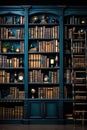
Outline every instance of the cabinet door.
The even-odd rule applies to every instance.
[[[36,101],[32,100],[33,101],[29,101],[28,104],[28,112],[29,118],[42,118],[42,108],[43,110],[42,106],[42,102],[37,100]]]
[[[53,100],[55,101],[50,100],[42,99],[44,100],[39,100],[35,99],[37,100],[31,100],[33,101],[29,100],[28,103],[28,118],[32,118],[33,119],[37,118],[38,119],[42,118],[43,119],[56,119],[54,118],[58,119],[58,101]]]
[[[58,118],[58,109],[59,105],[58,107],[58,101],[54,101],[48,100],[50,101],[45,101],[44,106],[44,110],[45,118]]]

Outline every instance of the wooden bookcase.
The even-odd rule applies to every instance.
[[[87,10],[86,8],[71,6],[68,7],[64,6],[37,6],[24,5],[20,6],[1,6],[0,9],[0,112],[1,110],[0,119],[0,123],[18,123],[51,124],[49,123],[56,124],[72,123],[76,124],[81,123],[85,125],[87,121],[87,106],[86,102],[87,96],[87,78],[86,74],[87,70],[86,64],[87,56],[87,50],[86,52],[87,44],[87,32],[86,28],[87,24]],[[9,49],[5,53],[2,48],[6,46]]]
[[[72,100],[72,102],[69,102],[72,106],[70,113],[66,114],[67,121],[68,120],[74,120],[74,124],[78,124],[79,123],[83,125],[87,122],[87,106],[86,102],[87,96],[87,89],[86,80],[87,74],[86,76],[87,67],[86,69],[87,56],[86,52],[87,44],[87,33],[86,29],[87,21],[87,15],[82,12],[79,16],[79,13],[77,12],[74,16],[73,13],[75,10],[70,14],[71,15],[65,16],[65,23],[64,28],[65,32],[64,37],[65,35],[65,57],[64,59],[66,64],[65,65],[65,70],[64,68],[65,74],[65,82],[64,89],[65,95],[64,93],[66,100],[67,98]]]

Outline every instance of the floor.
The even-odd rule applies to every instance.
[[[81,127],[83,126],[75,126],[75,127],[72,125],[28,125],[14,124],[0,124],[0,130],[87,130],[87,126]]]

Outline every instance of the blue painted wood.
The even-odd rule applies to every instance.
[[[21,6],[5,6],[1,7],[0,5],[0,15],[12,13],[13,14],[23,15],[25,18],[24,28],[25,32],[24,41],[24,85],[25,97],[22,101],[24,104],[24,116],[22,120],[11,120],[13,121],[7,120],[0,121],[1,122],[10,122],[15,123],[19,122],[36,123],[36,124],[41,123],[57,123],[55,124],[61,123],[59,124],[64,123],[64,118],[63,114],[64,110],[64,102],[73,102],[73,99],[67,100],[69,99],[64,99],[64,80],[64,69],[63,71],[64,65],[64,57],[63,53],[64,49],[63,50],[64,44],[64,28],[63,24],[64,20],[64,16],[75,14],[82,15],[87,14],[87,7],[77,7],[69,6],[71,7],[63,6],[38,6],[25,5]],[[40,13],[44,13],[57,16],[59,20],[59,24],[60,28],[59,35],[60,51],[59,54],[59,65],[60,77],[59,81],[60,93],[59,99],[36,99],[29,98],[28,92],[31,84],[28,84],[28,63],[28,47],[31,41],[29,40],[28,39],[28,23],[30,16],[35,15]],[[38,85],[43,85],[44,84],[40,84]],[[4,100],[4,101],[5,102],[7,99]],[[16,102],[15,98],[14,101]],[[38,84],[36,84],[37,87]],[[10,101],[9,98],[8,101]],[[19,99],[16,100],[19,101]],[[34,83],[33,85],[35,85]]]
[[[26,8],[25,11],[25,35],[24,39],[25,37],[24,50],[24,54],[25,52],[24,57],[24,69],[25,67],[24,72],[24,76],[25,80],[24,78],[25,88],[25,98],[29,97],[28,96],[28,8]]]
[[[63,8],[61,8],[60,15],[60,29],[59,33],[60,31],[59,35],[60,33],[59,39],[60,37],[60,53],[59,57],[60,55],[59,60],[59,64],[60,68],[59,72],[60,70],[59,77],[60,80],[59,81],[60,93],[59,91],[60,96],[59,99],[60,97],[59,106],[59,118],[62,119],[63,119],[63,101],[60,99],[63,99],[63,91],[64,87],[63,89],[64,83],[63,82],[64,76],[63,67],[64,63],[63,52],[63,31],[64,33],[63,26],[63,19],[64,21],[63,12]]]

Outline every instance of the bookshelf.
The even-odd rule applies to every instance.
[[[56,119],[60,120],[58,118],[58,114],[56,101],[60,100],[59,99],[59,93],[60,89],[59,82],[59,71],[60,66],[59,59],[60,50],[59,31],[59,22],[58,15],[52,13],[52,15],[48,10],[48,13],[40,13],[36,12],[35,14],[29,14],[28,17],[28,98],[31,98],[34,102],[34,100],[38,100],[38,101],[37,105],[36,103],[37,115],[33,110],[29,116],[33,119],[36,117],[37,119],[44,118],[50,119],[54,118],[54,120]],[[35,103],[31,103],[30,105],[32,109],[34,109],[33,107]],[[49,111],[49,107],[51,107],[50,112],[47,111]],[[43,109],[41,111],[41,107],[42,105]],[[56,110],[55,111],[55,112],[52,111]],[[53,101],[54,99],[54,103]],[[41,102],[42,100],[42,104]]]
[[[82,125],[86,124],[87,120],[87,111],[86,113],[87,107],[86,101],[87,97],[87,93],[86,78],[86,59],[86,49],[87,43],[86,45],[87,39],[87,33],[85,28],[87,23],[86,18],[87,16],[85,15],[81,15],[80,17],[77,13],[76,15],[70,15],[66,17],[65,18],[65,63],[66,61],[65,68],[65,84],[64,88],[65,94],[65,98],[70,98],[68,99],[73,101],[69,101],[69,104],[73,106],[72,107],[69,113],[67,114],[66,115],[67,120],[74,120],[74,124],[82,124]]]
[[[29,26],[28,24],[29,30],[29,36],[28,41],[29,45],[28,58],[28,64],[29,76],[28,74],[29,80],[29,95],[32,95],[34,99],[34,96],[33,91],[35,91],[36,98],[56,98],[60,97],[58,96],[59,94],[59,25],[57,21],[58,21],[56,16],[49,15],[49,13],[45,15],[45,14],[41,13],[43,14],[38,14],[30,17]],[[56,19],[55,20],[55,21],[52,20]],[[40,86],[41,83],[41,88]],[[37,18],[37,22],[36,20]],[[37,83],[37,87],[36,85]],[[39,83],[39,87],[38,85]]]
[[[24,82],[25,81],[21,80],[20,76],[23,76],[24,78],[24,18],[23,14],[16,14],[14,10],[13,12],[8,10],[7,9],[7,13],[5,10],[2,10],[0,14],[0,109],[1,113],[0,116],[0,120],[19,120],[23,119],[24,107],[24,101],[23,100],[25,96],[24,86]],[[5,48],[7,49],[4,49]]]
[[[13,123],[46,124],[68,124],[72,123],[85,125],[87,122],[87,105],[86,101],[87,97],[87,87],[86,82],[87,76],[87,66],[86,68],[87,52],[86,50],[87,46],[87,32],[86,28],[87,24],[87,10],[85,7],[73,6],[65,7],[67,6],[37,6],[24,5],[20,6],[0,6],[0,112],[0,123]],[[7,50],[2,49],[5,47]]]

